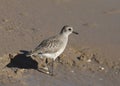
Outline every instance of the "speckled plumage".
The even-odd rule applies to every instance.
[[[73,31],[73,28],[67,25],[63,27],[59,34],[58,34],[47,39],[42,41],[35,49],[30,52],[28,56],[38,56],[36,57],[45,58],[43,57],[48,58],[55,60],[61,53],[62,55],[62,53],[66,47],[68,40],[68,36],[72,33],[78,34],[78,33]]]
[[[42,41],[31,53],[30,51],[30,56],[34,56],[32,55],[37,56],[39,56],[41,58],[45,57],[48,58],[53,58],[55,60],[64,50],[67,44],[68,40],[68,36],[73,32],[74,32],[72,27],[71,27],[67,25],[63,27],[59,34],[54,36]]]
[[[61,35],[58,35],[54,36],[42,41],[31,53],[31,55],[36,55],[40,57],[41,58],[45,57],[48,58],[53,58],[55,60],[57,57],[58,56],[62,53],[66,46],[68,39],[68,37],[64,37],[64,38],[65,39],[61,39],[63,38]],[[60,54],[56,54],[60,51],[61,47],[63,49]],[[49,55],[50,54],[52,55]]]

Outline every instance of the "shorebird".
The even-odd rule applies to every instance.
[[[53,76],[53,64],[57,57],[62,54],[65,49],[68,42],[68,38],[71,33],[78,34],[77,32],[73,31],[73,27],[66,25],[60,30],[62,31],[58,32],[60,33],[47,39],[42,41],[35,49],[30,52],[29,53],[27,56],[32,56],[30,57],[35,56],[36,58],[36,56],[40,58],[48,58],[52,59],[52,73],[51,73]],[[49,70],[47,73],[50,74]]]

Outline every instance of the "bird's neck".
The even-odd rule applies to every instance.
[[[68,38],[69,34],[64,33],[60,33],[58,34],[64,37]]]
[[[59,36],[62,41],[66,41],[67,44],[68,41],[68,35],[64,34],[59,34]]]

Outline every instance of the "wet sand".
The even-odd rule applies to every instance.
[[[120,48],[120,23],[119,25],[120,19],[120,0],[99,0],[101,1],[93,0],[74,0],[76,1],[68,0],[27,0],[23,1],[11,0],[10,1],[6,0],[0,0],[0,47],[1,45],[0,52],[0,70],[1,68],[0,77],[0,86],[17,86],[15,85],[22,86],[20,85],[27,86],[34,86],[32,85],[41,86],[39,85],[45,86],[49,85],[50,86],[104,86],[118,86],[120,83],[120,56],[119,52]],[[56,75],[52,77],[36,71],[36,69],[40,63],[38,59],[31,58],[29,59],[24,58],[20,61],[15,59],[15,64],[10,67],[2,68],[5,66],[12,63],[11,62],[8,54],[12,54],[13,56],[17,55],[20,50],[31,50],[39,44],[43,39],[53,35],[59,32],[64,25],[68,25],[73,26],[75,31],[79,32],[79,36],[73,35],[70,36],[68,45],[64,53],[60,56],[61,63],[55,63],[55,71]],[[19,66],[23,64],[21,69]],[[21,58],[23,57],[18,57]]]

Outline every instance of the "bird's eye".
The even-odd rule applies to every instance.
[[[70,31],[71,31],[71,28],[67,29]]]

